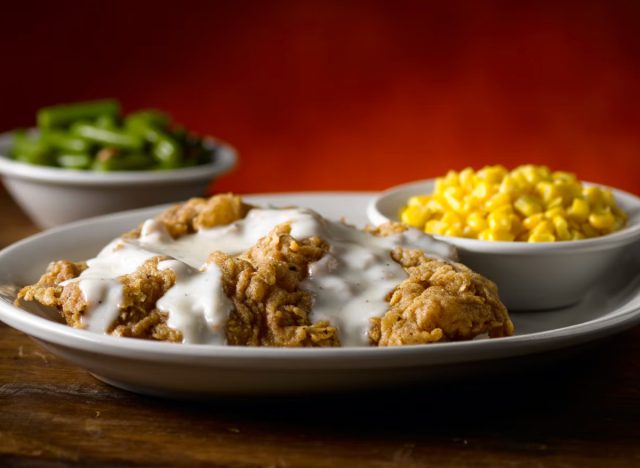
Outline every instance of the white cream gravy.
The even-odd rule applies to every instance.
[[[390,251],[397,246],[418,248],[440,258],[455,258],[455,248],[413,229],[384,238],[376,237],[340,223],[326,220],[312,210],[302,209],[252,209],[245,218],[224,226],[207,229],[173,240],[160,221],[146,220],[139,239],[117,239],[105,247],[97,257],[88,261],[88,268],[77,278],[68,282],[77,282],[89,306],[82,323],[91,331],[106,332],[117,316],[123,288],[117,278],[134,271],[147,260],[159,255],[170,258],[159,263],[159,269],[169,268],[176,273],[176,282],[157,303],[157,309],[168,313],[168,325],[182,332],[185,343],[224,344],[224,325],[233,306],[222,290],[220,269],[215,265],[205,263],[209,254],[217,250],[235,256],[247,250],[279,224],[286,222],[291,224],[291,235],[299,240],[317,235],[330,244],[330,250],[322,259],[310,265],[308,278],[300,285],[314,297],[310,321],[327,320],[338,328],[342,346],[367,346],[368,340],[369,318],[383,316],[388,306],[385,298],[406,276],[404,270],[390,258]]]
[[[87,261],[88,268],[82,272],[79,277],[60,283],[64,286],[69,283],[77,282],[87,304],[87,313],[81,317],[81,324],[90,331],[105,333],[118,316],[118,308],[121,301],[123,288],[117,277],[132,273],[147,260],[157,255],[126,243],[121,239],[116,239],[103,248],[97,257]]]
[[[221,287],[221,271],[216,265],[210,264],[206,265],[202,271],[193,268],[188,265],[177,260],[166,260],[159,263],[158,269],[172,269],[176,275],[176,283],[158,300],[156,306],[160,310],[169,314],[168,323],[170,327],[181,331],[185,342],[196,343],[224,344],[224,328],[227,318],[233,307],[231,300],[225,295]]]
[[[448,254],[444,249],[440,250],[440,243],[418,232],[419,236],[411,231],[383,238],[374,236],[338,223],[327,223],[322,237],[328,240],[331,246],[330,250],[322,259],[309,266],[309,277],[300,285],[314,295],[314,301],[310,321],[327,320],[338,328],[342,346],[365,346],[369,343],[368,332],[371,318],[383,316],[388,307],[386,297],[407,275],[403,268],[391,258],[390,251],[397,246],[413,247],[428,251],[439,250],[438,254]]]

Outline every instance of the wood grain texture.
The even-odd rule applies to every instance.
[[[0,249],[5,247],[11,243],[32,234],[36,233],[38,230],[24,213],[20,209],[9,196],[0,181]]]
[[[104,385],[84,371],[55,357],[23,334],[0,323],[0,466],[129,465],[194,465],[252,467],[296,467],[547,466],[640,466],[640,330],[639,326],[592,349],[505,374],[427,387],[368,394],[257,399],[237,398],[212,399],[205,401],[171,401],[132,394]],[[3,245],[36,230],[26,223],[23,230],[1,231]],[[18,219],[21,215],[2,192],[0,205]]]

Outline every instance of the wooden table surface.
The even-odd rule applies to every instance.
[[[215,398],[202,402],[173,401],[135,395],[103,384],[84,371],[48,353],[20,332],[0,323],[0,466],[129,465],[200,465],[249,467],[364,466],[383,467],[456,466],[640,466],[640,326],[589,350],[512,372],[433,386],[367,394],[253,399],[241,398]],[[0,248],[37,231],[0,187]]]

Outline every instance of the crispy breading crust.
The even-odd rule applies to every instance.
[[[176,280],[176,274],[170,269],[158,269],[158,262],[164,259],[163,257],[155,257],[148,260],[134,272],[119,278],[123,285],[123,297],[118,317],[113,327],[110,331],[113,335],[142,338],[151,338],[157,340],[176,342],[181,342],[183,338],[180,331],[170,328],[167,324],[168,315],[164,312],[159,311],[156,307],[156,303],[174,284]]]
[[[499,299],[497,288],[494,283],[459,263],[436,260],[428,257],[419,250],[397,248],[392,253],[392,258],[404,267],[410,277],[396,287],[389,300],[390,307],[383,317],[371,319],[370,340],[379,346],[389,346],[428,343],[438,341],[467,340],[486,333],[491,337],[509,336],[513,334],[514,329],[505,307]]]
[[[36,301],[48,307],[57,307],[64,288],[58,284],[64,281],[77,277],[80,273],[86,269],[86,263],[82,262],[73,262],[65,260],[59,260],[49,264],[46,271],[35,284],[23,287],[19,292],[17,297],[16,304],[19,300],[32,301]]]
[[[239,219],[244,218],[252,206],[244,203],[240,196],[232,194],[221,194],[208,198],[193,198],[184,203],[175,205],[162,212],[156,219],[162,222],[171,236],[176,239],[184,235],[193,233],[200,229],[204,229],[229,224]],[[140,236],[141,226],[127,233],[122,237],[129,238],[136,238]]]
[[[372,319],[369,334],[371,342],[379,346],[389,346],[472,339],[479,335],[487,334],[491,337],[511,336],[515,330],[505,307],[500,300],[496,284],[460,263],[435,259],[416,249],[396,248],[391,254],[392,258],[404,268],[409,277],[397,286],[389,297],[390,308],[382,317]],[[365,229],[372,234],[384,237],[402,232],[409,229],[401,223],[389,222],[375,228],[371,227]]]
[[[163,257],[154,257],[143,264],[133,273],[119,277],[119,281],[123,284],[123,298],[119,308],[119,315],[107,332],[117,336],[125,336],[178,342],[182,340],[182,333],[166,325],[167,314],[156,309],[155,304],[175,282],[175,274],[171,269],[159,270],[156,265]],[[87,303],[76,281],[63,286],[58,283],[77,277],[87,266],[83,263],[75,263],[63,260],[51,264],[45,273],[36,284],[23,288],[18,294],[17,302],[34,300],[44,305],[57,308],[67,323],[75,328],[83,328],[82,317],[87,312]]]
[[[226,336],[229,344],[238,345],[299,347],[304,346],[340,346],[336,329],[324,320],[311,325],[309,318],[312,302],[311,294],[300,289],[299,285],[308,275],[308,265],[320,259],[330,247],[317,236],[298,241],[290,236],[291,227],[286,223],[278,226],[267,236],[259,240],[255,246],[240,257],[231,257],[220,252],[213,253],[209,260],[219,266],[223,273],[223,287],[226,295],[231,298],[235,306],[226,325]]]

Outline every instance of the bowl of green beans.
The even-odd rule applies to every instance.
[[[211,138],[202,138],[174,124],[166,114],[155,110],[144,110],[123,115],[118,101],[113,100],[96,101],[46,107],[37,111],[37,128],[18,130],[0,135],[0,173],[7,189],[22,208],[40,227],[47,228],[75,220],[111,212],[182,200],[204,194],[209,184],[218,176],[232,169],[236,165],[237,155],[231,146]]]

